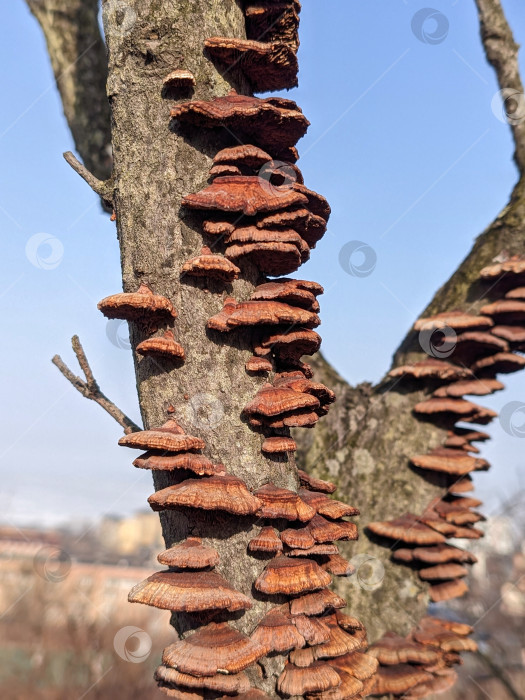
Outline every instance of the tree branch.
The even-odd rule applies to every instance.
[[[110,177],[112,168],[111,134],[109,105],[106,94],[107,62],[105,46],[100,32],[98,20],[98,0],[26,0],[30,10],[39,23],[44,34],[56,82],[62,102],[64,112],[77,149],[88,170],[98,178],[106,180]]]
[[[68,151],[63,154],[64,158],[77,174],[79,174],[95,193],[102,197],[102,198],[107,205],[112,205],[113,193],[113,183],[111,178],[105,181],[102,181],[97,178],[76,158],[72,152]]]
[[[514,159],[522,177],[525,172],[525,98],[523,85],[520,75],[518,57],[519,46],[515,41],[511,30],[505,16],[500,0],[475,0],[479,16],[481,38],[487,59],[495,70],[505,109],[513,135],[515,144]]]
[[[102,393],[96,380],[95,379],[79,338],[75,335],[72,339],[72,346],[80,366],[85,376],[85,381],[73,373],[63,361],[59,355],[55,355],[51,360],[67,380],[86,398],[95,401],[115,419],[123,428],[126,434],[142,430],[111,401]]]

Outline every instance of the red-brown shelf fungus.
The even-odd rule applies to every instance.
[[[196,677],[213,676],[219,673],[226,675],[239,673],[253,664],[264,654],[264,650],[249,638],[231,627],[226,623],[210,623],[193,634],[169,646],[164,650],[163,659],[164,665],[192,675]]]
[[[255,513],[261,508],[262,504],[260,500],[251,494],[242,480],[230,475],[208,477],[201,479],[189,479],[173,486],[168,487],[154,493],[148,500],[151,507],[155,511],[184,507],[208,510],[224,511],[236,515],[251,515]]]
[[[165,76],[163,80],[163,84],[165,88],[184,88],[189,89],[195,87],[196,83],[194,75],[188,69],[175,69]]]
[[[140,355],[160,358],[167,358],[181,360],[185,360],[185,353],[183,347],[176,341],[172,331],[167,330],[159,337],[148,338],[137,345],[136,350]]]
[[[139,321],[153,317],[163,320],[170,320],[176,317],[177,314],[170,300],[163,296],[156,294],[146,285],[142,284],[136,292],[128,293],[120,293],[109,296],[101,300],[96,307],[109,319],[121,319],[131,321]]]
[[[189,537],[182,542],[159,554],[157,560],[162,564],[169,567],[196,569],[202,569],[216,566],[219,562],[219,556],[216,550],[211,547],[204,546],[201,539],[197,537]]]
[[[140,603],[172,611],[187,612],[200,612],[208,610],[227,610],[231,612],[249,609],[252,605],[250,598],[235,590],[220,574],[210,571],[202,572],[184,572],[180,573],[167,571],[156,573],[134,587],[129,594],[128,598],[131,603]]]
[[[295,50],[285,43],[265,41],[258,41],[235,38],[217,37],[211,37],[205,41],[205,47],[208,53],[216,63],[225,68],[238,65],[255,92],[267,92],[277,90],[289,89],[297,86],[298,61]]]
[[[307,131],[309,123],[296,103],[283,98],[269,98],[263,99],[237,94],[233,89],[228,96],[215,98],[209,101],[194,101],[178,105],[171,110],[171,117],[180,122],[186,122],[192,125],[210,128],[225,126],[237,133],[246,135],[248,141],[255,141],[258,146],[271,152],[274,157],[284,156],[281,160],[288,160],[284,151],[295,145]]]
[[[181,276],[199,277],[217,280],[221,282],[228,283],[239,277],[240,269],[229,260],[222,255],[212,253],[211,249],[205,246],[202,249],[200,254],[184,263],[181,269]]]

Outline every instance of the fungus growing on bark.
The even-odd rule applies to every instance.
[[[335,593],[326,588],[306,594],[296,598],[290,602],[290,611],[292,615],[305,615],[310,616],[323,614],[326,610],[342,608],[346,607],[346,601]]]
[[[261,448],[263,453],[270,454],[279,454],[291,452],[295,452],[297,448],[296,442],[292,438],[284,436],[276,436],[274,437],[270,437],[265,439]]]
[[[453,364],[446,361],[432,358],[427,359],[410,364],[397,367],[392,370],[388,373],[388,377],[392,379],[398,379],[407,377],[415,379],[428,379],[444,381],[454,381],[466,378],[471,376],[470,370]]]
[[[238,229],[228,239],[225,254],[229,260],[238,261],[244,258],[248,259],[265,274],[272,275],[287,274],[296,270],[309,256],[309,248],[295,231],[266,233],[250,226],[250,229]],[[247,238],[246,242],[235,243],[234,239],[241,237]]]
[[[238,65],[251,85],[254,92],[267,92],[293,88],[297,86],[298,61],[294,49],[286,44],[278,42],[258,41],[235,38],[217,37],[210,37],[205,42],[205,47],[215,62],[227,68]]]
[[[292,595],[324,588],[332,583],[330,575],[321,569],[317,563],[310,559],[300,558],[291,558],[280,556],[270,561],[264,570],[255,581],[255,587],[258,591],[270,595],[281,594]]]
[[[407,543],[420,545],[439,544],[445,542],[445,537],[440,533],[434,530],[423,523],[413,514],[407,513],[399,517],[389,521],[370,523],[367,527],[373,534],[390,539]]]
[[[476,470],[488,469],[489,465],[487,461],[483,459],[470,456],[463,450],[456,450],[445,447],[443,448],[436,448],[426,455],[418,455],[411,457],[411,463],[416,467],[430,471],[435,471],[460,476]]]
[[[283,363],[299,361],[302,356],[315,354],[320,348],[321,344],[321,337],[314,331],[310,329],[294,328],[289,328],[285,330],[271,335],[261,341],[257,349],[270,349],[277,357]]]
[[[414,330],[418,331],[440,329],[447,327],[451,328],[458,333],[466,331],[483,330],[489,329],[494,324],[492,320],[485,316],[478,316],[457,310],[435,314],[434,316],[420,319],[414,324]]]
[[[337,487],[336,485],[330,482],[312,477],[302,470],[298,470],[298,474],[300,483],[302,487],[314,491],[318,491],[330,494],[334,493]]]
[[[273,527],[265,526],[260,531],[258,535],[251,539],[248,545],[248,550],[252,552],[277,553],[281,552],[283,549],[283,545],[279,537]]]
[[[171,471],[179,469],[189,470],[200,476],[224,475],[225,471],[224,466],[219,464],[213,464],[208,458],[203,455],[192,453],[164,454],[158,454],[154,452],[146,452],[138,458],[134,460],[133,465],[138,468],[147,469],[154,471]]]
[[[188,452],[201,450],[205,448],[205,443],[202,439],[184,434],[184,432],[175,420],[170,419],[160,427],[128,434],[123,437],[119,440],[119,445],[135,449],[150,450],[156,450],[168,452]]]
[[[481,312],[489,316],[498,320],[498,323],[504,324],[521,323],[525,320],[525,301],[517,299],[510,299],[502,299],[486,305],[482,307]]]
[[[525,328],[518,326],[497,325],[490,330],[495,335],[506,340],[513,350],[522,350],[525,343]]]
[[[258,511],[262,505],[261,501],[251,494],[242,480],[230,475],[208,477],[201,479],[190,479],[158,491],[148,498],[148,502],[154,511],[184,507],[189,507],[207,510],[219,510],[238,515],[251,515]]]
[[[250,681],[245,673],[232,674],[228,675],[222,674],[217,674],[213,676],[206,676],[196,677],[189,674],[185,674],[175,669],[164,666],[159,666],[155,672],[155,678],[159,683],[160,689],[174,687],[176,690],[178,687],[187,688],[194,688],[205,689],[216,692],[227,692],[229,695],[250,690]],[[195,697],[202,697],[198,695]]]
[[[307,556],[305,557],[338,554],[338,549],[335,544],[327,543],[325,544],[313,544],[312,546],[305,548],[298,548],[292,549],[285,554],[288,556]],[[330,573],[335,573],[327,568],[326,569]]]
[[[422,580],[429,581],[457,579],[467,576],[469,572],[467,568],[457,563],[446,563],[420,569],[419,571],[419,575]]]
[[[281,531],[280,536],[282,542],[292,549],[303,550],[308,550],[315,545],[315,540],[307,527],[297,528],[298,529],[290,528]]]
[[[509,348],[508,343],[504,340],[495,336],[491,332],[477,331],[468,331],[457,335],[454,342],[454,348],[449,358],[458,364],[471,366],[473,362],[482,357],[499,352],[506,352]]]
[[[280,693],[286,696],[303,696],[306,694],[317,693],[335,688],[341,684],[341,679],[336,670],[326,663],[320,662],[315,662],[307,668],[300,668],[288,662],[278,680],[277,688]]]
[[[318,513],[332,519],[337,520],[343,517],[360,515],[360,511],[356,508],[339,501],[329,498],[326,494],[305,489],[300,489],[299,494],[303,501],[312,507]]]
[[[265,283],[257,286],[250,296],[250,300],[279,301],[301,307],[317,313],[320,309],[316,297],[323,292],[323,288],[316,284],[313,292],[309,287],[309,283],[301,280],[287,279],[281,279]]]
[[[223,236],[231,233],[235,230],[235,226],[232,222],[225,221],[205,220],[202,225],[204,233],[205,233],[211,236]]]
[[[217,177],[242,176],[242,171],[237,166],[233,165],[228,165],[216,165],[211,168],[209,172],[209,181],[213,181]]]
[[[487,281],[496,282],[499,284],[504,284],[515,287],[521,285],[523,280],[525,280],[525,259],[518,256],[514,256],[507,260],[487,266],[481,270],[479,274],[480,278]]]
[[[417,561],[428,564],[440,564],[452,562],[467,563],[473,564],[478,560],[472,553],[447,544],[438,544],[430,547],[416,547],[412,549],[398,549],[394,551],[392,555],[393,559],[406,562]]]
[[[265,325],[274,325],[295,324],[312,328],[321,324],[318,315],[303,309],[279,302],[263,301],[249,301],[237,303],[228,297],[224,303],[224,307],[222,311],[208,321],[208,327],[216,330],[227,331],[235,328]]]
[[[386,666],[408,663],[421,664],[432,664],[438,661],[440,655],[436,650],[422,645],[414,641],[402,637],[392,632],[387,632],[384,636],[370,647],[367,653],[375,658],[381,665]]]
[[[309,123],[295,102],[282,98],[271,98],[263,99],[237,94],[233,89],[227,96],[215,98],[209,101],[194,101],[178,105],[171,110],[171,118],[193,125],[209,128],[225,126],[238,134],[249,136],[248,140],[254,142],[263,149],[272,151],[274,157],[280,157],[279,151],[290,148],[306,133]],[[281,160],[289,160],[286,156]]]
[[[195,277],[203,277],[209,279],[215,279],[223,282],[228,283],[239,277],[240,269],[229,260],[223,256],[218,254],[213,254],[209,247],[203,246],[200,254],[184,263],[181,269],[181,276],[187,275]]]
[[[431,674],[415,666],[407,664],[399,664],[395,665],[379,667],[372,690],[372,695],[404,695],[412,688],[423,683],[432,681],[433,677]]]
[[[464,596],[468,591],[468,586],[462,579],[454,579],[431,585],[429,589],[429,595],[432,602],[441,602]]]
[[[483,396],[492,394],[505,388],[503,384],[497,380],[489,378],[483,379],[472,378],[472,379],[460,381],[441,387],[433,392],[433,397],[440,398],[450,397],[453,398],[460,398],[466,395],[470,395]]]
[[[293,521],[298,520],[302,522],[306,522],[312,519],[315,514],[315,510],[301,499],[301,497],[296,493],[287,489],[279,488],[272,484],[267,484],[254,492],[254,495],[262,502],[262,506],[257,513],[259,517],[266,519],[284,519]]]
[[[158,562],[166,566],[171,567],[195,569],[202,569],[216,566],[219,561],[219,556],[216,550],[211,547],[204,546],[201,539],[197,537],[189,537],[182,542],[159,554],[157,558]]]
[[[176,642],[164,649],[162,661],[164,665],[197,677],[214,676],[219,673],[224,674],[236,674],[247,668],[264,655],[264,650],[247,636],[235,630],[226,623],[210,623],[184,639]]]
[[[255,416],[272,417],[307,408],[313,410],[319,407],[320,403],[318,399],[310,394],[304,394],[285,388],[279,388],[269,384],[265,384],[259,391],[255,397],[244,409],[244,413],[248,416]]]
[[[330,521],[320,515],[316,515],[307,525],[308,530],[317,543],[324,543],[342,540],[358,540],[357,526],[353,523],[342,521]]]
[[[255,169],[259,170],[264,164],[272,160],[272,157],[264,150],[253,145],[247,144],[240,145],[223,149],[217,153],[213,160],[215,165],[236,165],[237,167],[244,166],[251,169]]]
[[[194,75],[188,69],[177,69],[170,72],[163,80],[163,86],[166,88],[185,88],[187,89],[195,87],[196,83]]]
[[[218,573],[210,571],[174,572],[166,571],[156,573],[136,585],[129,593],[128,600],[132,603],[140,603],[168,610],[182,612],[200,612],[208,610],[226,610],[230,612],[249,609],[252,605],[250,599],[235,589]]]
[[[355,567],[347,560],[338,553],[333,553],[322,557],[320,564],[322,569],[335,576],[352,576],[355,572]],[[318,552],[312,552],[312,548],[304,553],[310,556],[315,556]],[[317,545],[317,547],[321,547],[321,545]]]
[[[293,623],[289,614],[286,613],[286,606],[273,608],[264,616],[251,636],[251,639],[265,650],[265,654],[272,653],[281,653],[305,646],[306,642]]]
[[[445,398],[432,398],[419,403],[414,406],[413,410],[416,415],[431,417],[433,416],[440,417],[445,420],[472,422],[485,425],[497,417],[497,413],[489,409],[463,399],[451,398],[447,397]],[[475,371],[475,365],[471,368]]]
[[[245,364],[246,371],[255,373],[272,371],[273,368],[271,362],[265,358],[256,356],[252,356]]]
[[[299,40],[298,31],[301,6],[299,0],[287,0],[279,2],[259,0],[249,0],[245,7],[247,34],[247,38],[289,44],[296,52],[299,46]]]
[[[173,332],[169,330],[165,330],[162,336],[158,337],[148,338],[137,345],[136,351],[143,356],[150,356],[160,358],[165,358],[185,360],[185,353],[183,348],[180,344],[176,342]]]
[[[212,183],[198,193],[190,194],[183,198],[182,203],[188,209],[230,212],[252,216],[261,213],[270,212],[290,206],[307,203],[306,196],[293,190],[289,190],[285,192],[272,192],[271,188],[264,186],[261,178],[254,176],[231,176],[216,178]]]
[[[480,359],[472,365],[472,371],[476,373],[479,377],[487,377],[492,378],[499,373],[510,373],[518,371],[525,366],[525,358],[514,353],[502,352]]]
[[[170,300],[163,296],[155,294],[147,285],[141,284],[138,290],[132,293],[119,293],[106,297],[99,302],[97,307],[107,319],[121,319],[131,321],[138,321],[148,318],[153,317],[159,320],[170,320],[176,317],[177,314]]]

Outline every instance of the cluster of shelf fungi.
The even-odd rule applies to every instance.
[[[389,632],[369,649],[363,624],[342,612],[347,602],[329,590],[332,576],[351,576],[353,567],[339,554],[336,541],[357,539],[357,527],[348,519],[360,511],[331,497],[336,486],[297,470],[297,492],[268,484],[252,492],[244,481],[205,456],[206,442],[184,432],[172,406],[169,418],[161,427],[126,434],[118,444],[145,451],[132,463],[139,468],[178,474],[176,482],[148,498],[152,510],[199,509],[224,517],[245,517],[254,533],[246,555],[268,560],[253,585],[258,595],[276,603],[247,636],[229,624],[253,606],[250,597],[235,589],[215,568],[221,564],[217,550],[193,535],[158,555],[158,562],[166,567],[133,588],[128,599],[191,617],[195,631],[166,648],[155,677],[164,694],[182,700],[220,697],[259,700],[269,696],[253,686],[245,671],[266,656],[288,656],[275,688],[275,695],[313,700],[341,700],[391,694],[416,699],[452,686],[461,651],[475,649],[468,626],[426,616],[406,639]],[[310,125],[295,102],[281,98],[259,98],[235,93],[207,101],[181,101],[196,84],[191,71],[181,67],[165,77],[163,90],[179,100],[170,115],[177,123],[205,129],[224,127],[239,140],[215,154],[207,188],[183,198],[183,208],[199,212],[204,246],[181,266],[181,276],[200,277],[221,289],[242,275],[244,262],[271,277],[295,273],[325,232],[331,208],[322,196],[304,187],[295,146]],[[463,579],[474,556],[446,542],[448,538],[478,538],[482,533],[473,525],[483,517],[473,510],[480,502],[463,494],[471,490],[470,471],[489,467],[472,443],[489,438],[483,433],[454,425],[457,421],[487,424],[495,414],[464,399],[463,395],[485,395],[503,387],[494,376],[522,368],[525,360],[511,351],[525,349],[525,262],[513,260],[485,269],[480,275],[504,295],[475,316],[457,311],[418,321],[415,330],[451,327],[458,335],[452,356],[446,360],[430,359],[393,370],[390,378],[433,390],[432,396],[415,407],[416,416],[450,426],[445,444],[426,455],[415,455],[411,462],[422,474],[439,473],[447,495],[432,502],[421,516],[409,513],[393,521],[371,524],[369,530],[393,543],[393,560],[418,568],[421,579],[429,582],[432,601],[448,600],[467,591]],[[313,379],[312,368],[301,360],[320,348],[318,297],[324,290],[315,282],[280,277],[260,283],[246,301],[225,296],[222,309],[208,321],[207,328],[225,335],[241,328],[252,341],[253,354],[244,367],[249,374],[270,379],[243,410],[247,424],[261,435],[261,450],[266,456],[286,458],[297,449],[288,429],[314,426],[336,398],[331,390]],[[212,37],[205,42],[206,55],[221,69],[240,68],[254,92],[286,89],[297,85],[299,0],[246,0],[245,7],[247,39]],[[137,323],[146,337],[135,349],[141,355],[172,359],[181,368],[186,356],[172,329],[177,315],[170,300],[143,284],[135,293],[116,294],[101,301],[98,308],[108,317]]]
[[[392,560],[417,570],[420,578],[429,584],[430,599],[437,603],[463,596],[469,590],[465,578],[477,557],[457,545],[458,540],[477,540],[484,534],[475,524],[486,519],[476,509],[483,503],[470,495],[473,490],[472,472],[489,469],[489,463],[478,456],[479,450],[474,443],[488,440],[490,435],[477,429],[477,425],[487,425],[497,416],[495,412],[464,398],[488,395],[505,388],[496,375],[517,372],[525,366],[525,344],[525,258],[513,257],[482,268],[478,282],[492,302],[482,306],[478,314],[453,311],[417,320],[413,330],[431,336],[435,354],[446,358],[431,357],[415,363],[397,367],[390,372],[389,379],[429,393],[430,397],[415,405],[414,413],[418,420],[430,421],[446,431],[444,442],[426,454],[412,456],[410,462],[418,475],[443,488],[444,496],[433,499],[422,514],[408,513],[389,521],[371,523],[367,528],[392,549]],[[440,668],[424,655],[429,629],[440,633],[435,620],[427,619],[412,634],[408,641],[389,633],[369,650],[381,662],[377,678],[396,678],[398,693],[408,692],[405,697],[423,697],[414,692],[414,669],[420,670],[420,687],[428,692],[445,691],[454,684],[456,675],[451,666],[460,662],[459,651],[476,651],[476,643],[468,638],[469,626],[441,621],[443,642],[438,645],[446,653]],[[431,670],[434,677],[422,678]]]

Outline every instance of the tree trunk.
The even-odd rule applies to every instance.
[[[247,340],[239,333],[228,334],[226,342],[221,334],[206,330],[207,320],[222,309],[223,292],[179,275],[184,261],[200,252],[203,237],[194,217],[180,211],[181,197],[199,190],[206,184],[212,156],[224,145],[232,145],[232,136],[225,130],[206,132],[196,128],[183,135],[170,127],[169,111],[171,103],[162,98],[162,80],[171,70],[183,67],[192,71],[196,79],[195,99],[209,99],[226,94],[233,86],[241,93],[244,87],[235,70],[221,76],[202,52],[206,37],[226,35],[245,36],[243,13],[235,0],[212,2],[196,0],[174,3],[167,0],[130,0],[125,13],[112,12],[110,0],[103,11],[109,54],[108,93],[112,110],[115,194],[114,201],[121,252],[124,291],[135,291],[142,282],[171,300],[179,313],[174,325],[176,339],[185,348],[186,360],[182,368],[167,372],[151,359],[134,358],[142,419],[146,428],[160,425],[168,418],[167,407],[175,406],[175,416],[188,433],[205,439],[207,457],[224,464],[228,472],[243,479],[253,489],[269,482],[288,488],[297,488],[293,461],[270,460],[261,455],[262,438],[239,418],[245,405],[253,398],[264,379],[247,376],[244,365],[251,354]],[[218,569],[234,587],[253,599],[252,586],[266,562],[247,556],[247,545],[256,525],[251,519],[240,520],[218,513],[165,511],[160,515],[166,546],[193,534],[204,538],[220,553]],[[260,669],[252,670],[252,682],[272,693],[284,660],[280,657],[264,660],[265,678],[259,678]],[[231,624],[250,634],[270,604],[256,599],[252,609]],[[233,283],[233,294],[238,301],[248,298],[258,280],[257,272],[248,270],[248,277]],[[172,620],[179,632],[185,633],[195,622],[181,615]],[[173,483],[173,476],[160,473],[154,479],[156,491]],[[145,338],[139,326],[130,324],[133,348]]]

